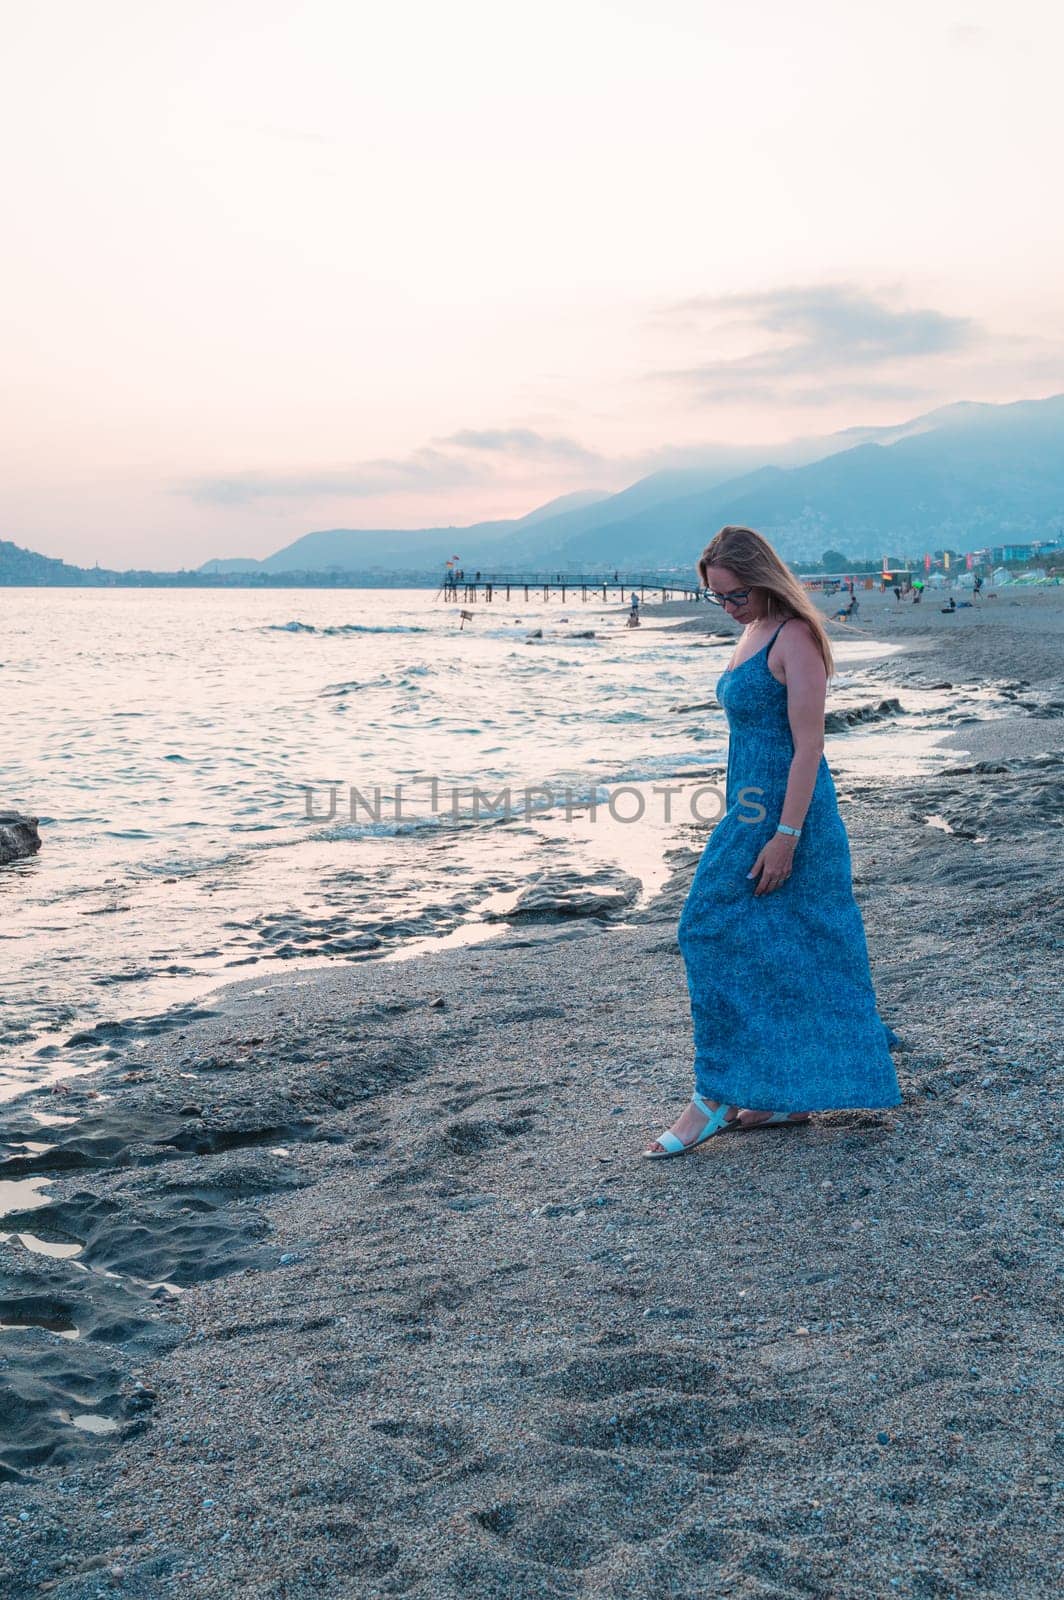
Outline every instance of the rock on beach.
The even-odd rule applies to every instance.
[[[0,811],[0,865],[35,854],[41,847],[37,818],[24,815],[15,811]]]

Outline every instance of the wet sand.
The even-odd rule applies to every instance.
[[[725,1135],[685,1159],[651,1165],[637,1151],[676,1115],[689,1092],[690,1022],[675,921],[704,836],[686,829],[666,888],[626,927],[579,919],[509,928],[487,945],[225,989],[181,1033],[151,1037],[105,1071],[8,1107],[0,1179],[25,1186],[0,1256],[0,1594],[22,1595],[472,1597],[932,1596],[1057,1594],[1049,1530],[1060,1474],[1049,1421],[1058,1380],[1053,1074],[1060,1057],[1063,591],[1005,597],[971,614],[861,604],[860,634],[905,648],[860,666],[863,702],[899,701],[879,725],[903,761],[910,729],[935,724],[944,741],[939,772],[888,780],[852,769],[840,786],[881,1011],[901,1036],[897,1111],[822,1115],[807,1127]],[[647,624],[719,629],[721,616],[656,607]]]

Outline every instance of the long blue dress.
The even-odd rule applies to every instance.
[[[715,688],[730,729],[726,789],[727,810],[711,834],[698,865],[679,921],[678,938],[685,963],[694,1025],[696,1088],[704,1098],[752,1109],[780,1112],[897,1105],[901,1097],[870,975],[864,926],[853,895],[849,846],[830,772],[823,755],[790,876],[780,888],[757,898],[748,872],[779,822],[794,749],[787,713],[787,690],[767,668],[775,633],[762,650],[721,676]]]

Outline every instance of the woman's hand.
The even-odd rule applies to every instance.
[[[756,897],[772,892],[791,876],[796,839],[785,834],[775,834],[762,849],[747,877],[760,879],[754,891]]]

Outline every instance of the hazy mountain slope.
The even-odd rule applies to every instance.
[[[708,446],[694,453],[699,458],[694,464],[657,470],[618,493],[580,492],[554,499],[520,519],[460,527],[400,530],[330,529],[307,534],[259,563],[213,559],[199,570],[209,572],[252,570],[257,564],[267,571],[367,570],[377,568],[420,571],[442,564],[456,552],[466,567],[499,570],[548,566],[572,539],[629,518],[645,510],[708,491],[733,478],[740,469],[758,467],[768,459],[791,463],[814,459],[843,447],[839,434],[768,447]]]
[[[287,571],[366,570],[377,568],[388,570],[423,570],[441,566],[453,554],[458,553],[464,561],[479,561],[481,552],[495,552],[499,536],[513,525],[506,522],[489,522],[462,528],[438,528],[419,530],[372,530],[328,529],[309,533],[262,562],[262,568],[270,572]]]
[[[201,564],[196,570],[204,574],[231,573],[252,572],[260,569],[262,565],[261,561],[255,558],[229,558],[227,559],[212,559]]]
[[[892,444],[865,443],[800,468],[768,468],[717,486],[712,492],[686,497],[569,540],[556,559],[597,566],[622,561],[650,565],[692,561],[714,530],[727,522],[743,522],[763,530],[788,558],[818,558],[828,544],[855,556],[874,556],[890,549],[913,553],[930,546],[978,544],[1008,538],[1047,537],[1064,518],[1064,396],[1012,406],[946,407],[938,426],[903,434]]]
[[[510,524],[515,528],[529,528],[547,520],[564,514],[581,512],[600,502],[608,500],[611,496],[609,491],[575,491],[555,498]]]
[[[109,574],[97,572],[94,580],[94,569],[86,570],[23,548],[7,540],[0,540],[0,583],[7,585],[43,586],[64,585],[77,585],[99,581]]]

